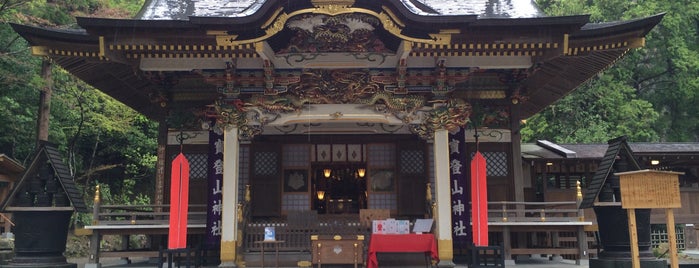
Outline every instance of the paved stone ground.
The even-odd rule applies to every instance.
[[[588,268],[587,261],[583,261],[582,265],[577,265],[572,261],[567,260],[555,261],[550,261],[547,259],[532,259],[534,258],[524,261],[520,261],[514,265],[509,265],[506,267],[527,268]],[[157,263],[151,263],[148,259],[140,258],[134,258],[130,264],[126,264],[125,261],[118,258],[104,258],[100,260],[103,268],[142,268],[151,267],[149,268],[157,267]],[[87,259],[83,258],[77,259],[68,259],[69,262],[78,264],[78,268],[84,268]],[[330,268],[353,268],[353,265],[323,265],[323,267]],[[398,266],[382,266],[390,268],[392,267],[411,268],[404,265]],[[467,266],[463,264],[457,264],[456,268],[466,268]],[[415,268],[424,268],[424,265],[416,265]],[[207,266],[210,267],[218,267],[216,266]],[[294,267],[286,267],[290,268]]]

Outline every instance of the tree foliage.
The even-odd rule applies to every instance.
[[[153,179],[155,174],[157,125],[136,112],[77,79],[55,64],[52,71],[53,83],[53,94],[51,102],[49,141],[57,145],[64,153],[77,181],[89,194],[97,183],[110,190],[110,198],[121,202],[127,199],[145,201],[142,197],[151,195],[154,188]],[[55,1],[23,0],[0,0],[0,105],[5,108],[0,110],[0,151],[25,163],[36,145],[36,124],[40,90],[46,85],[40,74],[41,59],[30,55],[28,44],[11,29],[9,22],[61,28],[75,28],[75,16],[130,17],[138,11],[144,1],[110,0],[67,0]]]
[[[647,35],[645,47],[632,51],[614,66],[589,83],[584,85],[562,100],[529,119],[522,130],[523,140],[546,139],[557,142],[603,142],[616,136],[625,135],[632,141],[699,141],[699,109],[697,105],[699,89],[699,5],[688,0],[665,1],[661,0],[634,1],[622,0],[538,0],[538,5],[549,15],[556,16],[560,15],[589,14],[591,22],[603,22],[634,19],[666,12],[662,22]]]

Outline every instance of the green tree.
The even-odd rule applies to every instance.
[[[90,189],[98,182],[111,189],[111,195],[123,199],[152,194],[155,169],[157,124],[75,78],[55,64],[52,75],[54,84],[49,135],[49,141],[58,145],[59,149],[65,153],[67,160],[78,182]],[[138,11],[144,1],[110,0],[23,1],[19,0],[0,0],[0,104],[3,108],[0,112],[0,152],[23,161],[31,154],[35,145],[39,90],[45,85],[39,73],[41,59],[30,55],[29,45],[10,28],[9,22],[66,28],[76,27],[74,16],[130,17]]]
[[[612,68],[601,74],[600,78],[582,86],[564,99],[528,120],[522,131],[524,142],[536,139],[547,139],[558,142],[602,142],[620,135],[627,135],[631,141],[699,141],[699,111],[697,107],[699,84],[699,43],[697,35],[699,31],[699,7],[692,1],[683,0],[675,1],[652,0],[644,1],[609,0],[538,0],[538,5],[549,15],[589,14],[592,22],[603,22],[634,19],[666,12],[665,19],[647,35],[646,47],[632,51]],[[586,108],[585,101],[596,101],[594,110],[565,108],[566,105],[582,105]],[[598,101],[590,98],[591,93],[597,95]],[[568,135],[586,132],[587,135]],[[625,92],[620,100],[620,92]]]

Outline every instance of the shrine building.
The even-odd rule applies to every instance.
[[[563,250],[555,246],[536,247],[543,239],[535,234],[559,229],[582,233],[593,217],[582,218],[576,213],[576,191],[549,200],[570,210],[568,215],[533,215],[523,209],[538,200],[531,168],[524,169],[520,131],[521,122],[552,104],[608,68],[628,52],[644,46],[645,36],[663,17],[659,15],[609,23],[592,23],[588,15],[546,17],[530,1],[306,0],[243,0],[237,1],[149,0],[135,19],[77,18],[79,29],[59,29],[13,24],[13,28],[30,43],[33,54],[47,59],[106,94],[160,123],[155,205],[170,204],[170,163],[181,150],[191,165],[189,200],[201,217],[192,220],[190,241],[218,255],[222,267],[255,262],[249,255],[260,249],[261,227],[276,225],[281,250],[311,253],[310,235],[371,235],[371,224],[359,216],[407,219],[434,218],[434,235],[438,250],[438,266],[454,267],[454,258],[469,247],[470,160],[477,150],[487,161],[487,200],[492,203],[487,217],[491,223],[490,243],[504,245],[507,259],[536,252],[587,258],[583,244]],[[527,228],[516,232],[507,222],[523,221]],[[581,172],[594,172],[594,165],[581,165]],[[568,223],[540,224],[546,219]],[[297,241],[291,229],[303,235]],[[576,189],[572,180],[568,189]]]

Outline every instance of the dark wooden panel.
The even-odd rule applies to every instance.
[[[396,176],[398,195],[398,215],[412,217],[420,217],[426,214],[425,199],[426,201],[427,166],[425,149],[426,147],[422,142],[407,142],[399,144],[397,155],[397,176]],[[401,157],[401,155],[410,155],[410,157]]]
[[[257,143],[252,145],[250,177],[251,193],[251,208],[253,217],[277,217],[281,216],[281,148],[278,144],[264,143]]]

